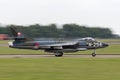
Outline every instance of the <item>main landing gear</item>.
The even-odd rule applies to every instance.
[[[54,52],[54,55],[57,57],[62,57],[63,56],[63,52]],[[92,55],[94,58],[96,55],[96,49],[94,49]]]
[[[92,55],[94,58],[96,55],[96,50],[94,48]]]
[[[55,56],[58,57],[62,57],[63,56],[63,52],[54,52]]]

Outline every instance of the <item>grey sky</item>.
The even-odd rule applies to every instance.
[[[66,23],[74,23],[82,25],[103,27],[107,27],[111,28],[114,32],[115,33],[120,34],[120,0],[0,0],[0,23],[5,24],[11,24],[26,25],[38,23],[41,24],[48,24],[55,23],[60,25]]]

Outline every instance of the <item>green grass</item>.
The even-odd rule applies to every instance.
[[[46,58],[8,58],[4,59],[0,58],[0,80],[120,80],[120,58],[82,58],[70,58],[60,57],[58,58],[54,57],[48,58],[48,57]],[[39,50],[32,50],[16,49],[10,48],[6,46],[0,46],[0,54],[39,54],[44,53],[43,51]],[[120,44],[111,44],[109,47],[97,50],[97,55],[98,53],[101,54],[120,54]],[[74,53],[72,54],[91,54],[92,51],[90,50],[86,51],[82,51]],[[8,41],[0,41],[0,44],[7,44]]]
[[[0,40],[0,44],[8,44],[9,41],[13,41],[11,40]]]
[[[32,50],[18,49],[10,48],[7,46],[0,46],[0,54],[46,54],[46,52],[45,52],[42,50],[43,51],[39,50]],[[109,47],[100,49],[95,50],[97,51],[97,54],[120,54],[120,44],[110,44]],[[85,51],[81,51],[73,53],[71,54],[90,54],[93,52],[91,50],[87,50]],[[7,45],[8,41],[0,41],[1,44],[3,44]],[[109,39],[109,41],[110,41],[110,40]],[[67,54],[67,53],[66,52],[66,54]]]
[[[32,58],[33,59],[27,58],[28,59],[22,58],[13,58],[9,59],[0,59],[0,80],[120,80],[120,59],[118,58],[114,59],[107,59],[87,58],[83,59],[77,58],[42,58],[38,59]]]
[[[42,50],[33,50],[21,49],[10,48],[5,46],[0,46],[0,54],[41,54],[46,53]]]
[[[118,44],[110,44],[109,47],[98,49],[96,51],[97,54],[120,54],[120,45]],[[86,51],[80,51],[76,53],[79,53],[88,54],[92,53],[92,50],[88,50]]]
[[[0,54],[43,54],[47,53],[42,50],[32,50],[18,49],[11,48],[4,46],[0,46]],[[109,47],[101,49],[97,49],[97,54],[120,54],[120,45],[113,44],[109,46]],[[81,51],[73,53],[74,54],[88,54],[92,53],[92,50],[87,50],[85,51]],[[66,54],[67,54],[67,53],[66,52]]]
[[[96,39],[103,42],[120,42],[120,39]],[[0,44],[8,44],[9,41],[13,41],[11,40],[0,40]]]
[[[98,39],[99,41],[106,42],[120,42],[120,39]]]
[[[45,54],[48,52],[44,52],[43,50],[30,50],[20,49],[10,48],[6,46],[0,46],[0,54]],[[96,50],[97,54],[120,54],[120,45],[118,44],[113,44],[109,45],[109,47],[100,49],[98,49]],[[92,50],[87,50],[85,51],[81,51],[73,53],[71,54],[91,54],[92,52]],[[67,53],[66,52],[66,54],[67,54]]]

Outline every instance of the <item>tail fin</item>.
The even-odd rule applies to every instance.
[[[24,37],[22,33],[21,35],[21,32],[17,32],[17,30],[15,28],[11,27],[10,28],[10,29],[14,37]]]
[[[15,28],[11,27],[10,28],[10,29],[14,37],[12,38],[16,41],[21,41],[19,42],[23,41],[26,41],[27,40],[21,32],[17,32],[17,30]]]

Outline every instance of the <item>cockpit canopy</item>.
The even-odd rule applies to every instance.
[[[100,46],[102,44],[100,42],[91,37],[84,37],[86,38],[82,38],[78,40],[79,44],[81,45],[85,44],[83,45],[94,46]]]
[[[80,40],[91,41],[96,41],[94,38],[90,37],[85,37],[87,38],[83,38]]]
[[[86,38],[82,38],[77,41],[82,41],[93,42],[98,42],[98,41],[91,37],[84,37]]]

